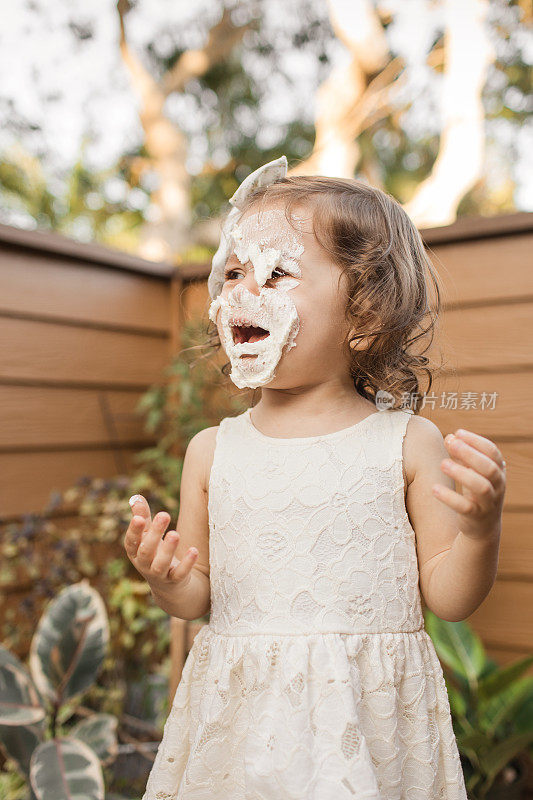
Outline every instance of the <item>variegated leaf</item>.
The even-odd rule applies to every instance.
[[[105,605],[99,593],[85,580],[67,587],[46,607],[31,642],[29,664],[33,679],[40,691],[58,705],[88,689],[94,681],[102,666],[109,640],[109,625]]]
[[[39,800],[99,800],[104,800],[105,792],[102,770],[98,758],[92,749],[82,741],[72,738],[55,738],[39,745],[32,756],[30,768],[30,779],[32,788]]]

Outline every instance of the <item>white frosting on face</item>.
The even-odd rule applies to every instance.
[[[220,293],[224,283],[224,267],[233,246],[230,241],[229,234],[235,223],[242,212],[243,207],[248,197],[258,189],[286,176],[288,167],[287,157],[283,155],[279,158],[261,166],[247,176],[229,200],[231,210],[223,225],[219,247],[213,257],[211,271],[209,275],[207,284],[210,297],[214,300]]]
[[[299,329],[299,320],[296,307],[288,292],[300,283],[301,271],[298,261],[304,250],[301,234],[292,228],[285,216],[284,210],[272,209],[247,216],[240,224],[235,224],[227,233],[228,246],[226,250],[228,257],[233,251],[242,265],[252,264],[257,285],[261,288],[258,296],[239,284],[235,285],[226,298],[221,293],[212,301],[209,310],[209,318],[216,323],[220,308],[220,326],[222,330],[222,344],[232,366],[230,377],[238,388],[254,388],[269,383],[275,375],[275,371],[285,346],[288,352],[295,344],[294,340]],[[231,325],[236,323],[251,325],[269,330],[269,335],[264,339],[254,342],[234,343]],[[264,287],[269,278],[274,282],[273,288]],[[233,268],[244,273],[236,264]]]
[[[222,228],[221,236],[219,246],[212,260],[212,266],[210,274],[208,278],[208,290],[211,298],[216,298],[220,293],[223,287],[224,281],[224,270],[226,262],[233,248],[233,243],[231,237],[231,232],[238,218],[242,215],[242,211],[238,207],[233,207],[227,217]]]
[[[298,261],[304,250],[301,234],[290,226],[282,209],[271,209],[258,213],[253,214],[233,226],[231,233],[235,255],[244,266],[249,260],[253,265],[257,282],[260,287],[270,278],[273,270],[278,266],[286,272],[296,277],[302,277]]]

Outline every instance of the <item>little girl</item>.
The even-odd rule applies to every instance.
[[[230,377],[237,387],[262,388],[259,403],[192,437],[184,459],[177,530],[166,531],[171,518],[163,511],[153,518],[143,496],[130,498],[134,514],[123,542],[129,558],[149,583],[155,601],[170,614],[190,621],[210,612],[210,621],[194,637],[142,800],[467,800],[441,665],[424,624],[420,597],[442,619],[456,621],[468,617],[489,593],[496,574],[506,465],[493,441],[465,429],[443,438],[437,427],[401,401],[418,389],[417,370],[429,361],[412,345],[433,330],[421,324],[428,311],[428,279],[436,280],[417,230],[398,204],[385,193],[359,182],[321,177],[286,177],[287,162],[284,156],[252,173],[236,191],[208,282],[212,302],[209,311],[231,365]]]

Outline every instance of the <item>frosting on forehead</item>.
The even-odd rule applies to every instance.
[[[269,162],[253,172],[243,181],[229,201],[232,208],[223,225],[219,246],[213,257],[211,269],[207,284],[210,297],[214,300],[220,293],[224,283],[224,267],[234,245],[231,234],[242,213],[244,202],[255,190],[286,176],[288,166],[286,156],[282,155],[279,159]]]
[[[239,223],[233,227],[231,234],[233,251],[242,265],[251,262],[254,268],[256,280],[259,286],[263,286],[272,275],[272,271],[278,267],[296,277],[301,277],[301,272],[298,260],[304,251],[304,247],[301,235],[288,224],[284,211],[277,209],[273,209],[248,215]]]

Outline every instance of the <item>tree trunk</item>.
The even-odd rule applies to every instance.
[[[381,72],[390,60],[389,51],[384,30],[372,5],[368,0],[329,0],[330,19],[335,34],[349,50],[350,58],[349,63],[336,67],[325,82],[319,88],[316,95],[315,140],[313,151],[307,159],[290,170],[288,174],[318,174],[333,177],[353,178],[360,155],[357,139],[367,115],[375,112],[380,108],[377,95],[364,114],[358,113],[364,105],[372,76]]]
[[[120,29],[120,51],[140,101],[140,119],[145,135],[146,159],[137,160],[136,165],[141,172],[148,172],[157,176],[158,184],[151,194],[153,218],[142,225],[138,253],[143,258],[174,263],[179,253],[191,240],[190,177],[185,166],[188,148],[187,139],[181,130],[164,115],[164,107],[167,96],[172,92],[182,91],[189,80],[202,75],[216,63],[224,59],[241,39],[249,24],[235,26],[231,19],[231,10],[224,9],[220,21],[210,30],[205,46],[199,50],[191,50],[184,52],[159,83],[155,81],[127,44],[125,29],[125,17],[131,7],[129,0],[117,0]]]
[[[439,152],[431,173],[417,188],[413,198],[403,206],[418,227],[440,226],[452,223],[456,219],[457,209],[462,198],[482,176],[485,137],[482,92],[486,79],[489,65],[495,56],[489,40],[485,22],[488,6],[487,0],[446,0],[445,65],[442,100],[442,124]]]

